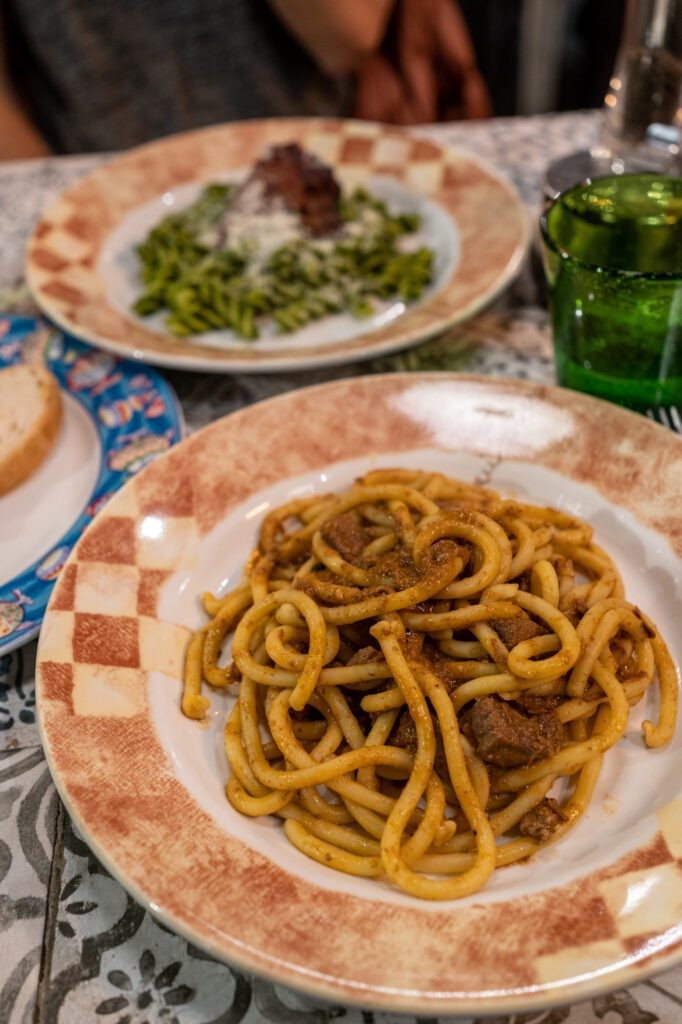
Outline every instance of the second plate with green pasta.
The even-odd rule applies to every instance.
[[[517,194],[491,170],[473,159],[396,129],[350,121],[278,120],[219,126],[160,140],[119,157],[67,191],[46,210],[29,243],[26,270],[35,296],[50,317],[99,346],[156,364],[199,370],[256,372],[329,365],[383,354],[416,343],[475,313],[511,280],[521,262],[527,242],[527,222]]]

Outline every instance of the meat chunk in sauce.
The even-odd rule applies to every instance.
[[[389,742],[393,745],[413,751],[417,750],[417,738],[416,727],[409,710],[405,709],[398,720],[392,731]]]
[[[289,210],[300,214],[302,223],[312,235],[323,235],[336,231],[340,225],[340,213],[339,209],[340,187],[331,169],[313,155],[304,151],[295,142],[274,147],[255,165],[252,177],[263,182],[266,198],[276,196],[282,199]]]
[[[534,839],[540,842],[546,842],[567,818],[557,801],[552,798],[545,798],[539,804],[524,815],[519,824],[519,831],[521,835]]]
[[[362,528],[357,517],[354,512],[350,511],[327,520],[322,524],[320,531],[322,538],[340,554],[346,561],[355,562],[359,559],[365,546],[371,541],[371,536]]]
[[[476,753],[486,762],[501,768],[509,768],[530,764],[551,756],[560,748],[563,737],[563,728],[559,720],[553,712],[528,717],[503,700],[492,696],[487,696],[477,701],[465,717],[463,724],[474,745]]]
[[[509,619],[492,620],[491,624],[507,647],[511,649],[522,642],[547,633],[547,629],[526,616],[519,616]]]
[[[536,715],[549,713],[559,706],[564,701],[564,697],[560,694],[552,695],[536,695],[526,692],[521,692],[515,699],[515,704],[520,705],[523,711],[530,715]]]
[[[347,662],[347,666],[362,665],[382,660],[383,656],[381,651],[371,646],[365,646],[354,653]]]

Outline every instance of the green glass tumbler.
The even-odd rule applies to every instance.
[[[576,186],[547,204],[541,219],[544,264],[550,291],[556,365],[559,384],[643,411],[661,406],[682,405],[682,179],[652,174],[637,174],[602,178]]]

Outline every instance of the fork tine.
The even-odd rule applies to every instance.
[[[682,435],[682,416],[677,406],[672,405],[668,407],[660,406],[653,409],[647,409],[645,414],[651,421],[660,423],[664,427]]]

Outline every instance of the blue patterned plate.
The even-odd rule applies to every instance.
[[[0,317],[0,370],[24,359],[42,358],[60,383],[63,400],[63,422],[54,448],[32,478],[0,499],[0,656],[36,636],[56,577],[77,538],[106,500],[155,456],[172,446],[183,434],[182,414],[175,393],[156,371],[91,348],[33,317]]]

